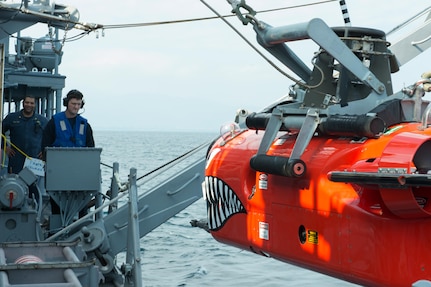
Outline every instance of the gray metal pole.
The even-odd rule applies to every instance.
[[[130,185],[129,192],[129,199],[128,203],[129,207],[128,240],[128,245],[126,259],[126,263],[132,268],[130,281],[129,283],[133,284],[128,286],[137,286],[141,287],[143,283],[142,280],[141,262],[140,253],[140,240],[139,223],[138,202],[137,183],[136,168],[130,169],[129,181]]]
[[[110,188],[111,192],[110,199],[115,198],[118,196],[119,190],[118,173],[119,175],[119,164],[118,162],[114,162],[113,164],[113,168],[111,184]],[[113,204],[109,206],[108,214],[116,210],[118,206],[118,202],[114,202]]]

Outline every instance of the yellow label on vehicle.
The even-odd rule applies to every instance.
[[[308,242],[314,244],[318,244],[318,233],[317,231],[309,230],[308,229],[307,234]]]

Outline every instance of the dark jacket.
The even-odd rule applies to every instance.
[[[48,121],[44,116],[34,113],[32,117],[25,117],[21,111],[12,113],[6,116],[2,124],[2,133],[5,134],[9,131],[10,142],[14,145],[10,145],[15,152],[15,156],[9,157],[8,171],[12,173],[17,173],[22,170],[26,155],[30,157],[37,158],[41,150],[41,144],[43,131]],[[25,155],[21,153],[25,153]]]

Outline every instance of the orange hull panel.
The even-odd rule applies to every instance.
[[[408,286],[420,279],[431,280],[431,219],[428,209],[430,205],[431,187],[425,185],[417,186],[404,185],[403,177],[398,178],[399,184],[376,183],[366,177],[358,182],[338,182],[331,179],[331,172],[351,172],[355,176],[362,173],[378,180],[381,174],[399,172],[409,174],[418,170],[413,161],[430,159],[419,159],[431,140],[431,130],[419,131],[417,123],[395,126],[380,138],[363,141],[353,141],[348,138],[313,137],[301,157],[306,166],[305,176],[295,178],[268,174],[253,170],[249,163],[250,158],[256,154],[264,132],[248,131],[243,132],[224,144],[216,143],[210,153],[206,170],[206,182],[209,224],[213,237],[221,242],[310,269],[352,282],[369,286]],[[267,154],[271,155],[289,157],[297,136],[280,132]]]

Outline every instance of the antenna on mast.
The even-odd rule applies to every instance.
[[[339,3],[343,17],[345,25],[346,29],[345,27],[344,37],[347,37],[348,35],[348,27],[351,27],[351,25],[349,13],[347,7],[346,0],[340,0]]]
[[[339,3],[342,13],[345,25],[346,26],[351,26],[349,14],[347,7],[346,1],[344,0],[340,0]]]

